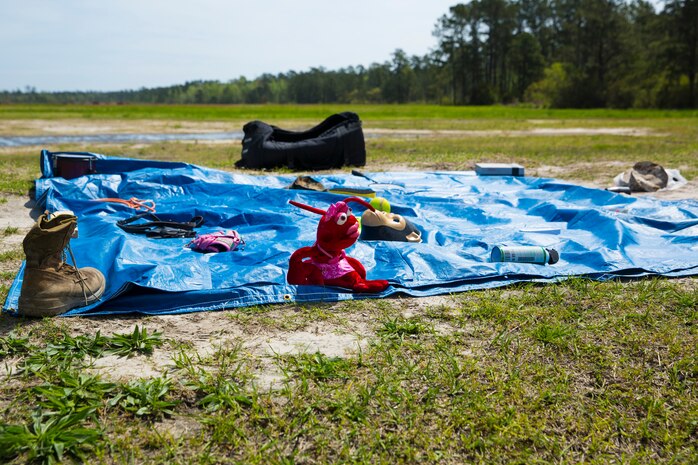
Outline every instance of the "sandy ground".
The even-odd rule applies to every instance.
[[[203,133],[237,131],[241,129],[241,125],[232,125],[226,122],[196,121],[185,121],[179,122],[155,120],[67,120],[49,120],[33,119],[23,120],[0,120],[0,135],[14,136],[63,135],[129,134],[136,133],[150,134],[161,133]]]
[[[228,122],[204,121],[183,121],[135,120],[49,120],[34,119],[30,120],[0,120],[0,136],[35,136],[121,134],[152,134],[165,133],[178,134],[241,131],[241,125]],[[419,129],[390,129],[363,127],[364,133],[368,136],[377,135],[426,137],[463,136],[481,137],[502,135],[511,137],[532,135],[547,136],[570,135],[611,135],[634,136],[662,136],[650,129],[633,127],[601,128],[568,127],[560,128],[534,128],[523,130],[441,130]],[[295,122],[282,122],[273,123],[280,127],[294,129]],[[534,124],[537,121],[528,121]]]
[[[292,329],[278,329],[255,322],[253,318],[245,320],[236,317],[249,309],[149,317],[131,316],[123,317],[61,318],[60,322],[74,334],[93,334],[100,330],[103,335],[131,332],[136,324],[146,327],[150,331],[161,331],[166,339],[187,344],[202,356],[210,354],[218,348],[236,345],[256,361],[257,382],[260,387],[274,387],[281,378],[272,361],[276,355],[304,352],[311,353],[318,351],[330,356],[341,356],[361,349],[375,334],[375,319],[358,306],[356,312],[342,312],[342,318],[325,321],[306,321],[299,327]],[[125,132],[174,132],[227,131],[232,129],[225,124],[153,122],[122,123],[117,121],[94,122],[78,121],[72,122],[27,120],[3,122],[0,134],[95,134]],[[113,356],[98,359],[92,368],[107,378],[118,380],[164,375],[173,369],[172,357],[176,353],[172,347],[164,346],[150,357],[138,356],[126,359]],[[32,210],[33,204],[27,197],[5,196],[5,202],[0,202],[0,232],[11,228],[10,232],[0,236],[0,253],[20,248],[23,237],[33,224],[39,212]],[[398,305],[403,308],[404,316],[423,313],[427,309],[455,303],[455,296],[435,296],[435,297],[401,299]],[[541,129],[537,134],[601,134],[648,135],[646,130],[635,128],[590,129],[566,128],[558,130]],[[698,180],[693,180],[679,189],[647,194],[664,199],[698,199]],[[264,318],[280,321],[304,310],[294,306],[280,305],[264,309]],[[5,335],[15,327],[42,324],[38,321],[20,319],[3,314],[0,318],[0,336]],[[573,169],[584,169],[581,165],[570,167],[542,166],[526,174],[533,176],[556,177]],[[410,135],[422,136],[441,135],[448,131],[397,131]],[[15,272],[20,263],[11,260],[0,266],[0,272]],[[591,187],[607,187],[596,181],[588,181],[579,183]],[[620,165],[609,168],[619,173],[628,168]],[[499,132],[504,135],[517,135],[520,131]],[[387,134],[387,130],[373,129],[375,133]],[[337,305],[329,305],[331,311]],[[7,369],[12,370],[11,362]]]
[[[633,193],[632,196],[648,196],[665,200],[674,200],[691,199],[698,200],[698,179],[691,179],[685,184],[672,189],[663,189],[656,192],[648,193]],[[527,175],[538,177],[560,178],[565,177],[570,172],[583,172],[585,171],[594,172],[593,164],[589,163],[575,163],[564,167],[554,166],[541,166],[527,171]],[[586,187],[604,189],[610,186],[605,179],[593,179],[591,180],[583,180],[571,181]],[[627,164],[620,162],[606,163],[607,170],[616,175],[624,172],[631,168]]]

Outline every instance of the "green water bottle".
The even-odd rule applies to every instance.
[[[538,246],[496,246],[492,249],[491,256],[491,262],[513,262],[524,263],[547,264],[556,264],[559,260],[559,254],[555,249]]]

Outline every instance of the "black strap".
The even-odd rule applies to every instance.
[[[151,212],[145,212],[117,222],[117,225],[123,230],[130,233],[139,234],[144,234],[148,237],[155,238],[176,238],[195,237],[196,233],[193,229],[203,224],[203,217],[199,216],[195,216],[188,222],[183,223],[171,221],[164,221]],[[144,223],[132,224],[140,220],[151,220]]]

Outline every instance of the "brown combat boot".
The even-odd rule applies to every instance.
[[[64,249],[68,249],[75,265],[75,261],[69,246],[69,241],[77,225],[77,217],[70,214],[59,214],[52,217],[48,213],[40,216],[37,222],[28,233],[23,242],[23,246],[26,257],[26,263],[18,306],[18,311],[20,315],[35,317],[54,316],[74,308],[91,304],[100,298],[105,289],[105,278],[99,270],[91,267],[77,268],[66,263]]]

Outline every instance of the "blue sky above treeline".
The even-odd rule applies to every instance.
[[[438,44],[432,34],[438,18],[447,13],[457,1],[433,0],[356,0],[341,2],[322,0],[268,1],[180,0],[110,0],[99,2],[84,0],[51,1],[47,0],[0,1],[0,90],[24,90],[30,86],[39,91],[103,91],[165,86],[196,80],[217,80],[225,82],[243,76],[252,79],[264,73],[276,74],[319,67],[333,69],[388,61],[396,49],[402,49],[409,55],[424,55]]]

